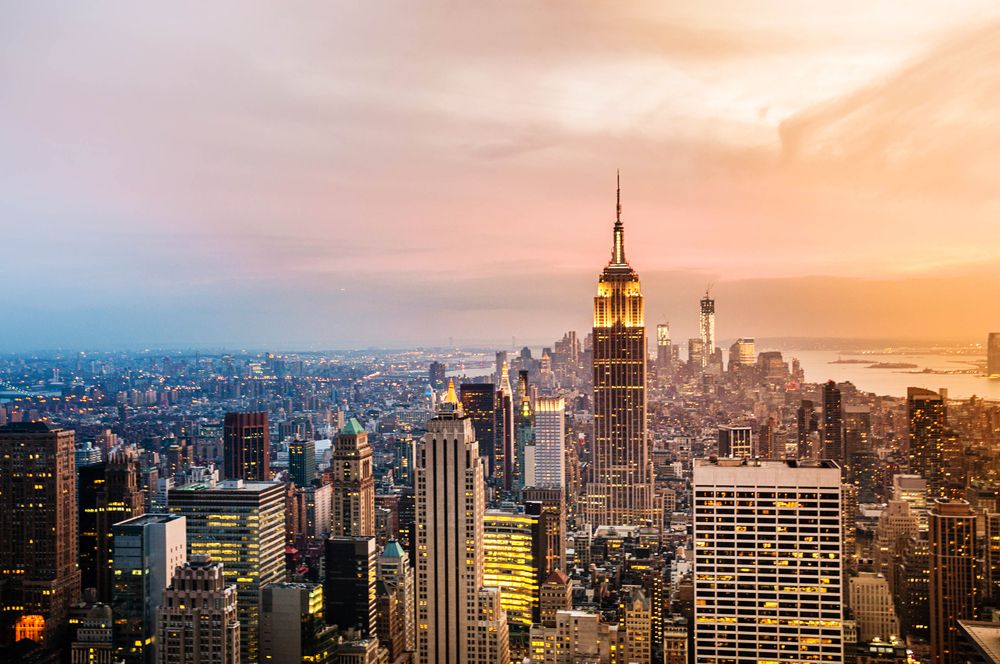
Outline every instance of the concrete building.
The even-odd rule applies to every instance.
[[[380,643],[389,650],[390,661],[395,662],[416,651],[416,621],[414,575],[406,552],[397,541],[391,540],[384,548],[377,561],[376,579],[377,611],[377,630]]]
[[[220,563],[212,562],[209,556],[196,553],[188,563],[176,569],[171,586],[163,593],[162,603],[157,610],[157,664],[240,664],[240,625],[237,615],[237,591],[235,585],[226,583],[223,567]]]
[[[324,608],[324,590],[322,585],[307,583],[276,583],[263,588],[261,607],[261,660],[273,664],[299,664],[306,662],[321,664],[333,662],[335,657],[337,630],[325,622],[323,614]]]
[[[867,642],[877,637],[887,642],[892,637],[900,637],[900,628],[888,582],[883,575],[870,572],[859,572],[857,576],[850,577],[848,581],[848,600],[857,628],[857,637],[859,642]]]
[[[351,418],[337,436],[332,453],[331,466],[333,474],[332,535],[366,537],[375,536],[374,507],[374,485],[372,451],[367,439],[367,433],[356,419]]]
[[[377,627],[376,620],[377,611],[376,606],[377,549],[374,537],[335,536],[325,540],[324,614],[327,623],[343,631],[354,630],[363,638],[375,637]]]
[[[562,488],[565,484],[565,455],[564,451],[565,429],[565,400],[561,397],[540,397],[535,401],[534,418],[535,448],[535,469],[533,486],[544,488]]]
[[[188,555],[202,554],[223,565],[226,578],[236,582],[238,615],[240,623],[241,657],[242,664],[256,664],[259,660],[259,613],[261,589],[267,585],[285,580],[285,485],[278,482],[244,482],[240,480],[228,480],[212,489],[196,484],[182,486],[169,492],[169,512],[187,517]]]
[[[933,504],[929,520],[929,543],[930,549],[929,568],[930,635],[932,661],[936,664],[958,664],[960,660],[957,645],[959,631],[958,620],[975,620],[977,601],[976,514],[966,501],[936,499]]]
[[[186,520],[183,516],[149,513],[112,525],[113,547],[113,576],[112,609],[115,620],[115,649],[117,657],[124,658],[127,664],[151,664],[155,658],[156,622],[156,608],[162,604],[164,592],[169,585],[174,571],[187,560]]]
[[[484,470],[470,420],[464,414],[452,386],[434,418],[427,422],[427,431],[418,446],[415,473],[416,516],[417,636],[418,661],[422,664],[457,664],[467,662],[493,662],[506,664],[509,658],[508,629],[498,590],[484,587],[484,544],[485,492]]]
[[[593,310],[593,391],[594,433],[591,481],[586,488],[583,509],[584,520],[592,525],[641,525],[656,518],[653,501],[653,475],[647,431],[646,379],[647,371],[646,361],[647,347],[644,317],[644,304],[639,277],[626,260],[619,188],[616,220],[614,226],[611,259],[600,275]]]
[[[78,566],[76,469],[73,431],[52,428],[41,422],[7,424],[0,428],[0,586],[4,588],[0,605],[0,645],[12,642],[18,633],[27,633],[37,642],[56,643],[66,635],[69,608],[80,596],[80,573]]]
[[[717,460],[696,460],[693,473],[695,561],[694,577],[695,661],[717,661],[737,657],[770,662],[844,662],[843,638],[841,510],[840,469],[832,462]],[[781,647],[786,641],[800,644],[795,651]],[[749,585],[757,591],[748,597],[742,589]]]

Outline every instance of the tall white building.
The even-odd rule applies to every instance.
[[[843,662],[841,505],[840,470],[833,462],[720,460],[696,460],[694,471],[695,602],[695,661],[700,663],[749,660],[759,662]]]
[[[508,629],[498,589],[484,587],[484,534],[485,500],[484,470],[470,420],[465,417],[452,387],[434,418],[427,422],[427,432],[418,446],[415,472],[416,518],[417,653],[420,664],[508,663],[509,659]]]
[[[563,488],[565,481],[565,454],[564,450],[565,430],[565,401],[563,397],[541,397],[536,400],[535,413],[535,486],[545,488]]]

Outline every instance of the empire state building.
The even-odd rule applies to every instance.
[[[638,275],[626,261],[619,184],[611,260],[599,277],[597,295],[594,299],[593,364],[594,437],[590,480],[587,485],[584,512],[590,525],[642,525],[653,518],[653,476],[647,436],[646,377],[646,333],[644,325],[644,303]]]

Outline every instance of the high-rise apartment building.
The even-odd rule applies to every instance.
[[[967,501],[936,499],[933,504],[929,517],[929,587],[931,656],[933,664],[958,664],[965,661],[960,659],[956,644],[959,632],[958,620],[975,620],[977,603],[976,514]]]
[[[471,422],[463,413],[457,398],[450,392],[436,414],[427,424],[427,431],[418,446],[415,479],[417,537],[416,542],[417,659],[420,664],[457,664],[471,661],[506,663],[510,657],[506,617],[500,603],[500,594],[495,588],[484,588],[484,541],[485,489],[484,474]]]
[[[945,448],[946,442],[947,408],[944,398],[938,393],[922,388],[910,387],[907,391],[907,407],[910,468],[926,480],[929,496],[933,498],[945,497]]]
[[[231,412],[225,414],[223,443],[224,453],[224,463],[223,474],[225,479],[237,479],[247,481],[270,481],[270,436],[267,412]]]
[[[841,392],[835,382],[831,380],[824,384],[822,391],[823,404],[822,437],[821,457],[835,461],[839,465],[843,466],[844,460],[844,451],[843,438],[844,434],[843,421],[843,409]]]
[[[333,536],[325,541],[324,615],[327,623],[342,630],[355,630],[362,637],[374,637],[376,633],[377,599],[376,593],[377,569],[377,549],[374,537],[354,536]]]
[[[565,453],[564,448],[565,434],[565,400],[561,397],[540,397],[535,401],[534,418],[535,452],[535,479],[534,486],[542,488],[562,488],[565,484]]]
[[[311,439],[305,440],[294,440],[289,443],[288,451],[289,455],[289,476],[298,487],[306,487],[311,485],[317,474],[316,453],[316,446],[315,441]]]
[[[463,383],[460,387],[460,396],[463,409],[472,422],[476,439],[479,445],[479,454],[487,460],[487,473],[492,476],[494,469],[494,463],[496,439],[498,429],[497,392],[493,383]]]
[[[261,604],[261,646],[262,660],[271,664],[300,664],[304,662],[319,664],[332,663],[335,659],[337,630],[324,621],[324,590],[322,585],[310,583],[276,583],[263,588]]]
[[[267,585],[285,580],[285,485],[279,482],[244,482],[240,480],[229,480],[214,488],[196,485],[185,485],[169,492],[169,512],[187,517],[188,556],[203,554],[224,565],[225,579],[236,582],[238,615],[240,621],[241,663],[256,664],[259,660],[259,610],[261,589]]]
[[[130,664],[151,664],[155,661],[156,635],[156,609],[163,603],[163,595],[176,569],[187,560],[186,519],[182,516],[148,513],[112,525],[113,546],[113,574],[112,609],[115,623],[114,638],[116,657]]]
[[[994,332],[989,334],[987,345],[987,374],[990,376],[1000,376],[1000,332]]]
[[[80,597],[80,572],[78,568],[76,477],[73,431],[54,428],[40,422],[8,424],[0,428],[0,585],[3,589],[0,611],[0,645],[12,641],[15,634],[15,625],[30,626],[33,639],[55,646],[66,634],[69,607]]]
[[[222,563],[213,562],[208,555],[195,554],[185,565],[177,568],[172,576],[172,583],[163,593],[162,600],[156,611],[157,637],[157,664],[240,664],[240,625],[237,614],[237,591],[235,585],[226,581]]]
[[[697,460],[693,475],[695,560],[694,575],[695,661],[844,662],[842,601],[841,484],[839,468],[832,462],[717,460]]]
[[[594,433],[591,480],[587,485],[583,519],[592,525],[638,525],[653,519],[653,479],[647,432],[646,381],[646,334],[644,322],[644,303],[638,275],[626,261],[619,187],[616,221],[614,225],[611,260],[600,275],[594,305],[593,348],[593,381]]]
[[[374,485],[372,449],[368,442],[367,433],[355,418],[351,418],[337,436],[331,458],[331,469],[333,476],[332,534],[336,536],[361,536],[366,537],[375,535],[374,511]]]

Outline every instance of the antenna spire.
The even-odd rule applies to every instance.
[[[614,225],[613,240],[613,251],[611,263],[615,265],[627,265],[624,252],[624,234],[623,225],[621,219],[621,199],[620,176],[620,170],[616,170],[617,185],[616,198],[616,220]]]

